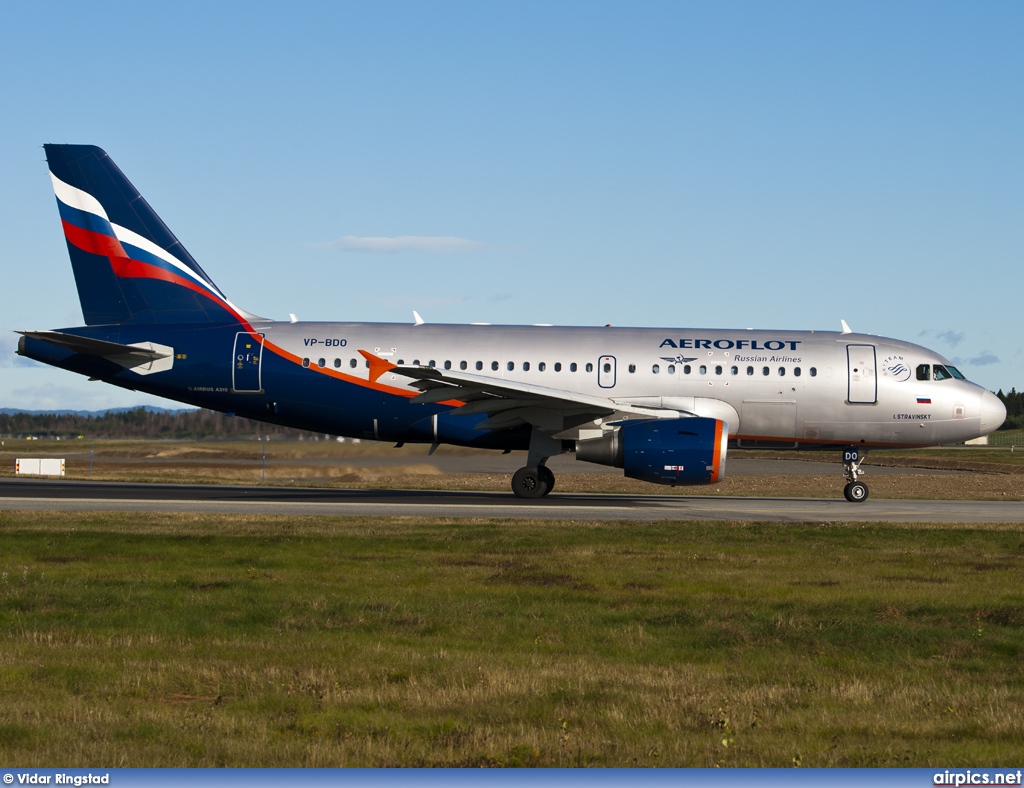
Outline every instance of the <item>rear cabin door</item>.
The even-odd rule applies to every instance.
[[[874,404],[877,400],[877,387],[875,346],[866,344],[848,344],[847,348],[848,362],[848,402],[852,404]]]
[[[616,382],[616,358],[612,356],[603,356],[599,358],[598,369],[598,383],[601,388],[611,388],[615,386]]]
[[[234,392],[247,393],[257,393],[262,391],[261,380],[261,364],[264,335],[245,332],[238,332],[235,339],[232,369],[232,388]]]

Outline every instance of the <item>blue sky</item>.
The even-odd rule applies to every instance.
[[[0,206],[7,246],[0,268],[0,407],[87,409],[162,402],[15,358],[16,329],[78,325],[82,320],[41,147],[44,142],[90,143],[104,147],[232,301],[257,314],[280,319],[411,321],[413,308],[429,321],[837,329],[841,318],[860,331],[917,341],[953,359],[970,378],[992,389],[1024,388],[1021,298],[1024,284],[1024,3],[810,2],[527,3],[518,2],[58,3],[6,5],[0,40],[2,170]]]

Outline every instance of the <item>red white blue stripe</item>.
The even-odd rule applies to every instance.
[[[208,297],[217,302],[241,320],[250,316],[230,302],[208,278],[202,276],[168,251],[137,233],[110,221],[101,203],[89,193],[64,182],[51,172],[51,177],[66,238],[74,246],[87,252],[108,257],[116,275],[120,277],[158,279],[178,284]]]

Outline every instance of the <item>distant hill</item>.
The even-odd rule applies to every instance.
[[[91,417],[97,417],[113,413],[119,413],[138,410],[139,406],[133,407],[123,407],[92,411],[63,409],[65,410],[31,410],[12,408],[0,408],[0,415],[26,414],[31,415],[49,415]],[[148,406],[141,406],[144,411],[158,413],[182,413],[197,410],[192,408],[171,409]]]

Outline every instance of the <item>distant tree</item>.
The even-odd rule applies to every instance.
[[[33,436],[53,438],[135,438],[208,439],[242,437],[269,437],[281,440],[308,438],[319,434],[263,423],[240,417],[232,417],[211,410],[154,411],[141,407],[124,411],[114,411],[92,415],[36,413],[0,414],[0,435],[11,438]]]
[[[1024,428],[1024,392],[1018,392],[1012,387],[1010,392],[1006,394],[1001,390],[997,391],[997,395],[1007,409],[1007,419],[1000,429],[1017,429]]]

